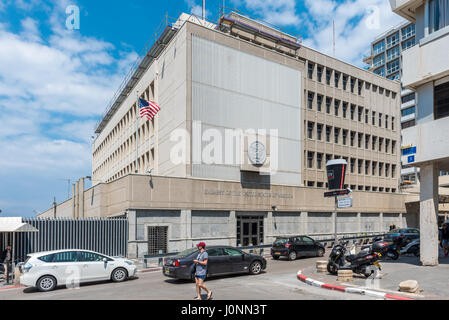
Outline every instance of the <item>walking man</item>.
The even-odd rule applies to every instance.
[[[0,258],[3,264],[4,268],[4,280],[6,280],[6,283],[9,284],[10,280],[9,274],[10,270],[11,260],[11,246],[9,245],[8,244],[6,248],[2,253],[2,254]]]
[[[449,228],[447,223],[443,224],[441,232],[441,244],[444,250],[444,255],[446,258],[449,254]]]
[[[196,296],[195,300],[202,300],[201,293],[201,288],[207,292],[207,300],[210,300],[212,296],[212,292],[204,285],[204,281],[206,277],[207,272],[208,254],[205,250],[206,245],[203,241],[196,245],[200,251],[197,257],[193,262],[195,263],[195,277],[197,297]]]

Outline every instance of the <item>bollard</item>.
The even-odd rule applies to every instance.
[[[351,270],[338,270],[337,282],[338,281],[345,282],[352,281],[353,277],[353,271]]]
[[[149,267],[147,265],[147,260],[145,257],[143,260],[143,268],[147,269],[145,268]]]
[[[327,264],[328,262],[324,260],[321,260],[316,262],[316,268],[318,273],[327,273]]]
[[[415,280],[406,280],[408,281],[404,281],[399,284],[399,291],[404,292],[410,293],[414,293],[418,292],[419,288],[418,282]]]

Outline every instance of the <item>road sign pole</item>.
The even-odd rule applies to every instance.
[[[338,202],[338,198],[336,195],[335,199],[335,203],[334,216],[334,242],[336,245],[337,241],[337,212]]]

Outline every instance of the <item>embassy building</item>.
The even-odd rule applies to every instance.
[[[167,25],[156,42],[126,78],[97,127],[92,149],[92,187],[84,191],[84,179],[73,186],[73,197],[56,207],[57,216],[74,218],[127,216],[129,223],[128,256],[133,257],[164,252],[175,252],[191,247],[198,241],[205,241],[208,245],[219,244],[238,246],[269,244],[278,236],[306,234],[316,238],[334,234],[334,198],[323,198],[327,187],[326,162],[332,159],[345,159],[348,164],[345,186],[353,190],[353,207],[338,210],[337,229],[339,234],[386,231],[393,222],[397,227],[416,226],[419,219],[416,214],[407,214],[404,195],[399,193],[400,169],[400,84],[305,47],[295,38],[275,28],[232,11],[222,16],[217,24],[183,13],[176,22]],[[152,121],[139,117],[136,105],[137,97],[154,101],[162,108]],[[54,216],[53,208],[40,216]]]

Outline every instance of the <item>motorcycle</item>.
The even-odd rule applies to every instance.
[[[419,257],[420,255],[420,239],[415,239],[405,246],[400,252],[402,254],[412,254],[416,257]]]
[[[381,270],[381,266],[378,261],[381,256],[380,253],[367,250],[362,251],[357,254],[353,254],[350,252],[348,252],[346,247],[348,243],[347,241],[345,242],[340,242],[334,246],[330,254],[329,259],[327,266],[327,269],[330,274],[336,275],[338,272],[338,270],[351,270],[355,273],[364,275],[367,278],[372,275],[375,271],[377,269]],[[354,248],[350,250],[354,253]]]
[[[382,241],[382,240],[374,242],[372,245],[362,247],[361,251],[370,252],[376,252],[380,253],[383,258],[389,258],[393,260],[397,260],[399,258],[400,254],[400,250],[402,243],[402,238],[399,237],[392,242],[390,242]]]

